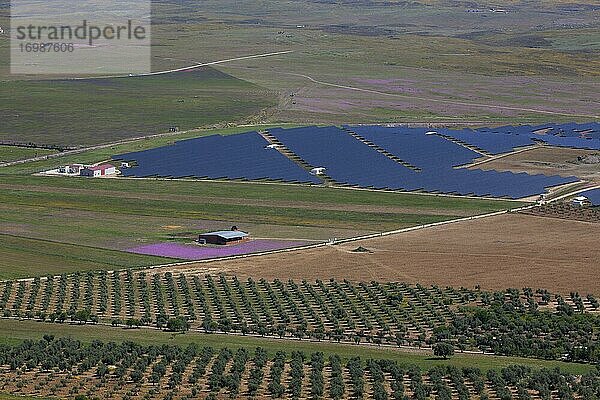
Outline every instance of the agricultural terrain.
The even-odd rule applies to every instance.
[[[407,396],[411,398],[512,398],[513,393],[554,399],[552,393],[566,393],[585,400],[598,389],[598,376],[591,365],[566,363],[558,359],[589,361],[598,358],[598,302],[594,296],[575,293],[565,297],[544,290],[514,289],[498,292],[375,282],[356,284],[346,281],[245,281],[222,275],[179,274],[129,271],[125,273],[80,273],[4,283],[0,305],[5,319],[0,332],[9,334],[0,348],[1,390],[26,395],[68,397],[80,395],[96,398],[151,398],[197,396],[253,398],[303,397],[332,398]],[[450,360],[430,355],[440,343],[451,343],[462,351]],[[149,327],[178,331],[174,324],[187,320],[193,331],[185,335],[163,332]],[[482,350],[508,356],[502,357],[480,354]],[[569,335],[559,334],[560,327],[568,327]],[[104,343],[98,339],[113,338],[116,342]],[[555,361],[543,361],[519,356],[537,357]],[[585,374],[581,381],[569,374]],[[54,338],[67,333],[71,338]],[[38,328],[46,333],[41,339]]]
[[[129,272],[112,272],[63,274],[30,281],[7,281],[0,288],[0,311],[3,317],[21,318],[62,323],[68,320],[80,323],[102,323],[116,326],[169,328],[179,318],[184,318],[189,329],[206,333],[229,332],[286,338],[307,339],[395,346],[430,347],[441,339],[463,350],[550,359],[561,359],[565,353],[570,361],[596,361],[600,355],[596,330],[600,324],[597,316],[600,306],[595,296],[572,292],[566,297],[540,289],[530,289],[490,292],[477,290],[416,286],[399,283],[353,283],[349,281],[274,281],[248,279],[244,281],[235,277],[182,273],[177,274],[149,271]],[[569,332],[558,333],[561,325],[569,326]],[[500,319],[507,323],[499,326]]]
[[[24,159],[45,156],[50,154],[54,154],[58,151],[54,150],[44,149],[23,147],[15,146],[4,146],[0,145],[0,163],[10,162]]]
[[[456,392],[460,398],[511,399],[513,393],[518,393],[520,397],[531,396],[551,398],[553,392],[558,392],[560,398],[587,398],[596,391],[598,383],[597,371],[586,373],[580,382],[568,373],[547,369],[539,370],[524,366],[509,366],[500,370],[483,371],[475,367],[436,366],[424,373],[418,365],[398,363],[389,359],[362,359],[356,356],[344,361],[339,355],[326,356],[323,352],[281,351],[272,356],[262,346],[252,350],[189,346],[143,346],[132,343],[115,344],[96,341],[87,346],[76,340],[48,335],[43,339],[1,349],[0,360],[11,365],[3,371],[1,383],[4,390],[11,390],[15,393],[69,397],[77,393],[98,398],[159,398],[162,390],[171,398],[298,398],[328,398],[333,399],[366,398],[411,398],[424,399],[433,393],[437,398],[451,399]],[[66,353],[70,354],[69,364],[56,362]]]
[[[229,121],[241,121],[249,116],[257,114],[274,104],[272,92],[210,68],[149,77],[78,80],[56,80],[12,81],[4,82],[0,94],[0,141],[29,141],[43,145],[87,145],[115,141],[130,137],[139,137],[158,132],[168,132],[171,126],[185,131],[203,125],[213,125]],[[61,104],[60,108],[45,110],[43,119],[39,118],[40,112],[48,104]]]
[[[1,176],[0,181],[1,192],[0,223],[1,247],[7,256],[1,262],[1,277],[19,277],[91,269],[108,269],[167,263],[173,260],[131,254],[123,251],[140,245],[164,242],[191,243],[199,232],[229,228],[234,225],[247,230],[258,238],[324,241],[335,237],[342,238],[442,221],[515,207],[519,202],[454,198],[420,195],[253,183],[199,182],[156,180],[104,179],[92,181],[78,178],[59,178],[20,176]]]
[[[596,50],[598,11],[593,5],[546,2],[535,8],[525,2],[511,4],[506,12],[492,12],[489,5],[446,1],[387,4],[380,2],[342,2],[334,6],[327,2],[244,2],[183,2],[161,1],[154,3],[153,70],[159,71],[232,58],[281,51],[292,52],[274,57],[239,60],[218,65],[219,75],[213,72],[151,77],[156,86],[149,87],[145,78],[73,81],[43,81],[8,75],[8,45],[5,35],[0,38],[0,76],[4,85],[1,113],[0,138],[75,145],[102,143],[114,139],[167,131],[171,125],[190,128],[229,122],[361,123],[378,122],[448,124],[478,124],[584,120],[597,119],[598,54]],[[53,110],[43,126],[37,117],[48,103],[69,105],[72,111],[68,116]],[[16,87],[27,87],[32,101],[24,103],[11,80],[17,80]],[[91,104],[90,93],[96,93],[100,102]],[[0,26],[7,21],[0,16]],[[119,104],[114,109],[106,104]],[[340,24],[340,20],[355,21]]]
[[[245,276],[260,276],[283,279],[328,279],[332,277],[362,281],[377,280],[386,281],[398,279],[413,283],[473,287],[477,285],[489,289],[502,289],[508,287],[540,286],[556,292],[568,293],[572,290],[600,294],[599,282],[589,277],[599,273],[597,260],[600,256],[596,243],[600,227],[597,222],[593,223],[516,214],[508,214],[474,221],[468,221],[417,231],[294,253],[272,256],[262,256],[248,260],[237,260],[210,264],[218,270]],[[359,246],[366,248],[369,252],[352,252]],[[185,265],[186,270],[193,270],[193,265]]]
[[[10,75],[9,36],[10,1],[0,1],[0,400],[64,399],[183,400],[267,399],[398,400],[594,400],[600,398],[600,208],[574,206],[571,201],[581,190],[600,186],[599,152],[553,147],[517,128],[510,134],[527,136],[504,150],[502,133],[489,132],[489,149],[454,138],[453,151],[430,144],[434,128],[490,127],[600,121],[600,6],[589,0],[511,0],[506,2],[437,0],[244,0],[156,0],[152,2],[152,71],[159,74],[114,77]],[[256,150],[280,151],[287,163],[265,162],[267,171],[292,166],[320,185],[268,181],[246,161],[254,156],[248,147],[230,144],[214,158],[207,138],[181,152],[149,152],[148,162],[164,162],[166,178],[113,176],[92,179],[60,176],[57,168],[75,163],[143,169],[134,156],[125,167],[115,155],[159,148],[182,140],[217,134],[230,135],[257,130]],[[371,158],[337,152],[338,180],[326,156],[310,162],[268,129],[337,125],[419,125],[424,140],[395,150],[361,139]],[[510,174],[450,171],[474,160],[467,168],[569,177],[537,199],[546,185],[515,200],[437,194],[499,193],[494,182],[514,190]],[[555,145],[599,146],[591,123],[582,131],[567,125],[540,134],[570,137]],[[250,240],[224,246],[196,244],[199,233],[237,229],[250,233]],[[426,177],[408,193],[386,189],[410,187],[395,174],[398,164]],[[234,164],[232,157],[254,175],[223,168],[209,175],[200,161]],[[316,155],[337,153],[332,144],[314,137]],[[444,190],[430,184],[450,175],[463,177]],[[474,155],[443,170],[439,167],[467,149]],[[322,165],[325,171],[317,180],[307,174]],[[379,170],[364,160],[382,160]],[[354,173],[367,184],[351,184]],[[225,180],[224,176],[258,178]]]

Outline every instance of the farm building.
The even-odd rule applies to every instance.
[[[80,174],[81,170],[85,168],[83,164],[70,164],[72,165],[62,166],[58,168],[58,173],[63,174]]]
[[[83,168],[80,172],[80,176],[93,177],[98,177],[115,174],[116,170],[115,166],[108,164],[103,164],[101,165]]]
[[[205,233],[199,235],[198,240],[199,244],[207,244],[226,245],[234,243],[238,243],[247,240],[249,235],[248,233],[237,230],[232,230],[228,231],[218,231]]]

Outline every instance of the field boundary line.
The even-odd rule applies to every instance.
[[[294,52],[294,50],[286,50],[284,51],[265,53],[255,55],[243,56],[227,59],[204,63],[194,65],[180,68],[162,71],[147,73],[149,74],[135,75],[136,76],[150,76],[159,75],[190,70],[206,66],[217,65],[230,62],[259,58],[270,57],[272,56],[289,54]]]
[[[293,53],[295,50],[286,50],[284,51],[274,52],[251,55],[243,56],[220,60],[196,64],[189,66],[182,67],[166,70],[139,74],[119,75],[115,75],[92,77],[86,77],[68,78],[64,80],[77,80],[75,81],[84,80],[111,79],[118,78],[130,78],[163,75],[173,73],[187,71],[207,66],[217,65],[237,61],[268,57]]]
[[[292,252],[324,247],[364,240],[404,233],[436,227],[462,222],[492,217],[510,213],[522,211],[536,207],[538,205],[529,205],[527,206],[506,210],[443,221],[394,230],[359,236],[343,239],[339,239],[307,245],[267,251],[261,252],[213,258],[201,260],[194,260],[148,266],[140,268],[142,270],[174,267],[197,264],[206,264],[216,262],[248,258],[275,254]]]
[[[83,153],[90,151],[102,149],[120,145],[127,144],[142,140],[181,135],[198,130],[198,128],[194,128],[186,131],[174,132],[168,132],[153,134],[131,138],[109,143],[80,148],[32,158],[3,163],[0,163],[0,168],[29,163],[39,161],[43,161],[56,158]]]
[[[460,218],[444,221],[437,222],[389,231],[350,238],[337,240],[334,244],[344,243],[375,238],[404,233],[451,224],[468,221],[492,217],[514,212],[518,212],[536,207],[536,205],[530,205],[513,209],[505,210],[489,213]]]
[[[281,337],[277,335],[261,335],[257,333],[248,333],[244,334],[237,331],[228,331],[228,332],[216,330],[208,332],[201,328],[197,329],[191,329],[186,332],[191,334],[206,335],[221,335],[253,338],[267,341],[296,342],[310,343],[326,345],[338,345],[360,347],[382,348],[403,353],[417,354],[420,353],[425,355],[432,354],[432,347],[425,345],[420,347],[403,345],[399,346],[394,344],[384,343],[378,344],[362,341],[358,344],[349,340],[338,341],[325,339],[319,340],[313,338]],[[125,324],[114,326],[110,323],[104,322],[91,322],[81,323],[70,320],[66,320],[62,323],[46,321],[40,321],[35,318],[29,318],[12,316],[10,317],[0,316],[0,320],[11,320],[21,322],[26,321],[50,324],[62,324],[70,326],[92,328],[95,326],[100,326],[133,331],[141,331],[145,330],[158,331],[168,334],[175,333],[152,325],[141,325],[135,328],[127,328]],[[469,350],[457,350],[456,354],[478,355],[504,357],[512,357],[490,352]]]
[[[339,341],[328,339],[319,340],[312,338],[302,338],[286,336],[282,337],[275,335],[261,335],[257,333],[242,333],[238,331],[230,331],[226,332],[217,330],[208,332],[200,328],[198,329],[190,329],[187,333],[199,335],[220,335],[258,339],[266,341],[283,342],[295,342],[310,343],[318,345],[350,346],[358,348],[364,348],[383,349],[390,351],[402,353],[430,355],[434,348],[428,345],[418,346],[399,345],[386,343],[377,344],[372,342],[362,341],[357,345],[354,341],[346,340]],[[13,316],[10,317],[0,316],[0,320],[11,320],[21,322],[34,322],[43,324],[64,325],[76,327],[91,328],[98,326],[134,331],[141,331],[145,330],[158,331],[168,334],[174,334],[174,332],[170,331],[150,325],[143,325],[133,328],[128,328],[124,323],[114,327],[111,323],[103,322],[91,322],[81,323],[69,320],[62,323],[46,321],[40,321],[34,318],[17,317]],[[481,350],[463,350],[455,349],[455,355],[464,354],[468,356],[481,356],[505,358],[521,358],[531,360],[543,360],[545,359],[523,356],[513,356]],[[594,363],[581,363],[591,365]]]
[[[347,340],[340,341],[323,339],[319,340],[313,338],[283,337],[276,335],[261,335],[257,333],[242,333],[238,331],[228,331],[228,332],[216,330],[208,332],[201,328],[197,329],[191,329],[186,331],[192,334],[207,335],[221,335],[245,337],[275,341],[305,342],[326,345],[331,344],[358,347],[367,347],[391,349],[400,352],[413,353],[432,354],[433,347],[425,345],[420,347],[403,345],[399,346],[394,344],[385,343],[377,344],[365,341],[357,344],[353,341]],[[125,324],[121,324],[115,327],[111,323],[103,322],[93,323],[89,321],[85,323],[81,323],[69,320],[62,323],[45,321],[40,321],[34,318],[16,317],[15,316],[7,317],[1,316],[0,319],[19,321],[27,321],[52,324],[62,324],[70,326],[85,327],[103,326],[117,329],[121,329],[134,331],[147,330],[160,331],[167,334],[172,334],[175,332],[170,331],[150,325],[142,325],[135,328],[127,328]],[[469,350],[457,350],[456,354],[480,355],[504,357],[512,357],[490,352]]]

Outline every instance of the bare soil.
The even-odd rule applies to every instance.
[[[571,291],[600,294],[600,282],[596,277],[600,275],[600,250],[598,243],[600,224],[517,214],[507,214],[500,216],[451,224],[429,229],[315,249],[194,265],[187,265],[181,269],[190,270],[209,268],[242,276],[287,279],[347,279],[355,281],[375,280],[471,287],[478,285],[485,289],[521,288],[526,287],[543,288],[556,292],[567,293]],[[370,249],[371,253],[351,251],[360,246]]]
[[[474,168],[486,170],[494,170],[518,172],[525,172],[535,174],[539,174],[569,176],[577,176],[584,179],[600,182],[600,164],[586,164],[578,162],[578,157],[598,153],[597,151],[541,146],[541,147],[507,156],[485,163],[478,165]]]

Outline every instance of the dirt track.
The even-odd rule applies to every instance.
[[[477,285],[487,289],[495,289],[526,286],[564,292],[575,290],[580,292],[600,294],[600,249],[597,244],[600,233],[600,224],[570,221],[516,214],[508,214],[481,220],[465,222],[429,229],[331,247],[230,261],[225,261],[198,265],[202,269],[210,268],[243,276],[288,279],[326,279],[331,278],[357,280],[390,280],[417,283],[473,287]],[[352,253],[359,245],[374,253]],[[186,265],[185,270],[193,270],[194,266]]]

